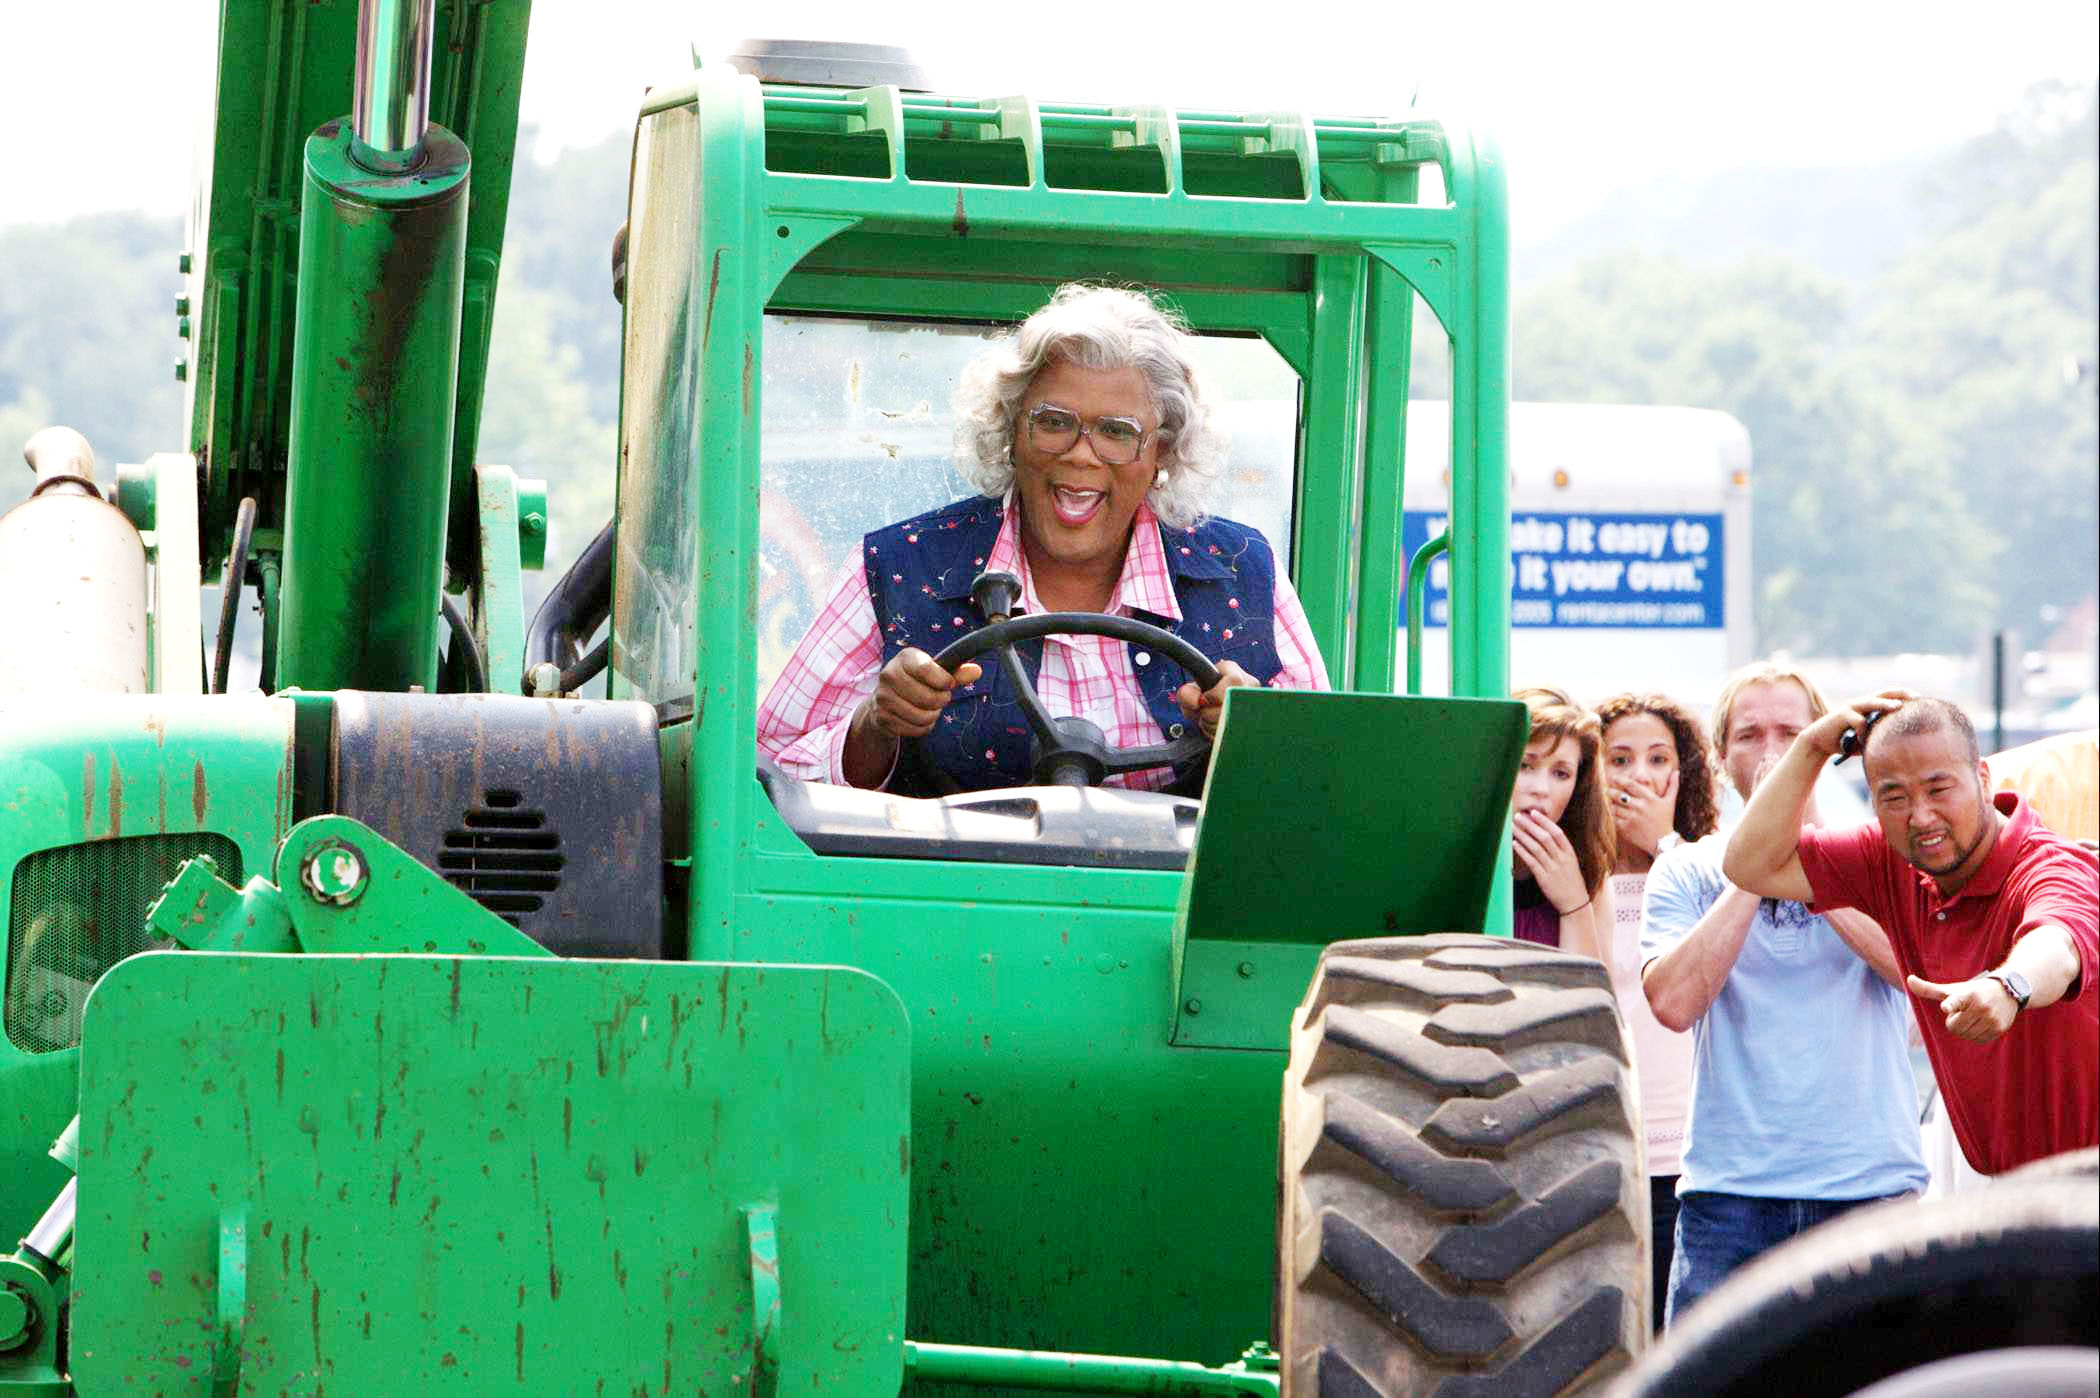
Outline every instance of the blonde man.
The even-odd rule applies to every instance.
[[[1818,915],[1800,902],[1765,899],[1732,885],[1722,871],[1726,837],[1716,835],[1663,852],[1643,890],[1642,985],[1658,1021],[1694,1036],[1694,1060],[1666,1323],[1672,1324],[1734,1269],[1803,1230],[1867,1202],[1919,1192],[1926,1184],[1899,976],[1881,929],[1861,914]],[[1714,747],[1727,778],[1746,801],[1827,707],[1813,682],[1797,670],[1764,662],[1731,675],[1714,705]],[[1798,817],[1816,822],[1812,803]]]

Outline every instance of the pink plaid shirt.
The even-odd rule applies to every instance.
[[[812,625],[776,679],[758,713],[757,734],[760,751],[790,776],[844,785],[843,751],[853,713],[875,691],[884,656],[881,636],[857,546]],[[1144,700],[1133,665],[1154,663],[1150,654],[1111,637],[1046,636],[1035,686],[1052,716],[1078,716],[1093,722],[1118,747],[1145,746],[1166,740]],[[1138,609],[1178,621],[1181,617],[1153,511],[1141,502],[1109,614],[1128,616]],[[1301,604],[1281,567],[1276,570],[1273,604],[1274,637],[1281,668],[1269,687],[1326,690],[1329,677]],[[1009,491],[1003,522],[983,569],[1009,572],[1021,578],[1023,611],[1042,613],[1018,534],[1017,511]],[[1156,791],[1174,779],[1170,768],[1109,776],[1105,785]]]

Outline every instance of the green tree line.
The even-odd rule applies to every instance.
[[[1969,649],[1985,630],[2006,625],[2035,637],[2043,620],[2094,593],[2100,520],[2094,364],[2100,313],[2100,136],[2093,88],[2040,87],[1994,131],[1864,177],[1873,191],[1911,183],[1909,212],[1858,220],[1854,205],[1806,203],[1765,217],[1834,221],[1806,244],[1835,250],[1822,264],[1798,252],[1695,261],[1650,250],[1588,251],[1520,291],[1514,306],[1514,387],[1522,399],[1703,406],[1732,412],[1751,433],[1758,647],[1830,655]],[[622,134],[544,165],[521,159],[514,179],[479,456],[549,480],[554,502],[549,572],[563,566],[611,513],[621,319],[610,292],[608,247],[624,211],[629,142]],[[0,445],[9,457],[35,428],[60,421],[85,431],[108,470],[182,443],[182,393],[172,374],[175,221],[109,214],[0,231]],[[0,509],[27,493],[27,471],[0,467]],[[1828,190],[1829,172],[1804,185]]]

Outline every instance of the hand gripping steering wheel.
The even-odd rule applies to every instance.
[[[1034,734],[1036,749],[1033,772],[1036,785],[1098,786],[1107,775],[1163,767],[1178,767],[1205,754],[1211,743],[1197,724],[1175,741],[1136,748],[1115,748],[1097,725],[1078,717],[1052,717],[1041,702],[1014,647],[1020,641],[1054,634],[1106,636],[1156,649],[1180,667],[1206,693],[1222,678],[1212,662],[1185,639],[1158,627],[1129,618],[1089,612],[1054,612],[1013,617],[1020,594],[1019,580],[1009,574],[987,572],[973,583],[972,598],[991,623],[950,644],[934,660],[952,674],[968,661],[988,651],[996,651]]]

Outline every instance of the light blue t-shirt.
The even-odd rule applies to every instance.
[[[1907,1050],[1909,1011],[1904,994],[1886,982],[1849,948],[1827,920],[1798,903],[1763,900],[1723,990],[1694,1026],[1693,1077],[1679,1194],[1700,1190],[1776,1199],[1852,1200],[1924,1189],[1929,1177],[1921,1155],[1916,1092]],[[1729,887],[1721,871],[1726,836],[1717,835],[1664,852],[1648,875],[1643,901],[1642,954],[1644,965],[1676,946]]]

